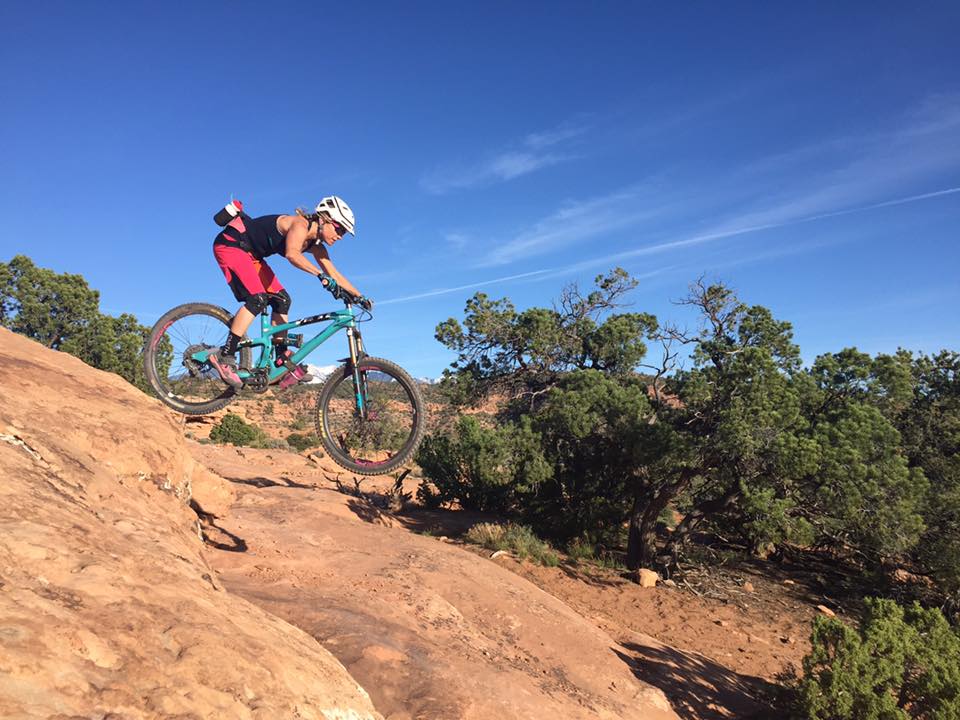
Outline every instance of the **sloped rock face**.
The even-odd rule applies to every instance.
[[[207,556],[227,588],[309,632],[341,660],[355,678],[368,689],[378,710],[390,720],[461,720],[562,718],[566,720],[665,720],[676,717],[662,692],[640,681],[627,653],[604,631],[560,601],[491,560],[435,538],[418,535],[402,529],[394,519],[362,500],[333,490],[297,456],[282,457],[271,451],[235,451],[198,445],[198,456],[239,488],[236,504],[207,531],[226,548],[241,541],[245,552],[213,551]]]
[[[305,633],[224,590],[203,559],[196,517],[186,503],[200,485],[212,501],[227,504],[231,495],[187,453],[175,416],[118,378],[0,328],[0,718],[311,718],[333,720],[379,718],[366,694],[335,659]]]

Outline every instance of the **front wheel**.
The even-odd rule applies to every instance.
[[[190,303],[173,308],[162,316],[153,327],[144,349],[144,368],[147,381],[161,401],[175,410],[188,415],[203,415],[219,410],[235,399],[237,392],[223,382],[214,368],[207,362],[198,362],[194,357],[197,353],[218,348],[226,341],[232,319],[231,313],[221,307],[204,303]],[[238,360],[241,367],[250,368],[251,348],[240,348]]]
[[[347,470],[363,475],[376,475],[388,473],[403,464],[413,455],[423,436],[426,420],[421,396],[416,383],[407,372],[394,363],[380,358],[366,357],[357,363],[357,379],[350,364],[342,366],[328,377],[321,389],[316,406],[316,429],[323,446],[336,463]]]

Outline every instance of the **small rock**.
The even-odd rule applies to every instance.
[[[796,584],[794,580],[789,579],[785,579],[783,582],[784,585],[794,585]]]
[[[744,591],[751,593],[755,591],[754,587],[751,582],[748,581],[744,583],[743,587]]]
[[[776,552],[776,546],[772,543],[764,543],[762,546],[755,548],[753,552],[756,557],[762,560],[766,560],[770,555]]]
[[[829,608],[823,605],[817,605],[816,607],[818,611],[819,611],[824,615],[828,617],[835,617],[836,613]]]
[[[779,641],[784,644],[795,644],[797,640],[791,636],[780,636]]]
[[[719,619],[715,619],[714,622],[717,625],[721,627],[728,627],[729,623],[727,621]]]
[[[660,578],[658,574],[654,571],[646,568],[640,568],[636,574],[636,581],[644,588],[650,588],[655,587]]]
[[[490,555],[490,559],[495,559],[502,556],[510,556],[509,552],[505,550],[498,550]]]
[[[677,583],[671,579],[665,579],[662,584],[667,587],[675,589],[677,587]]]
[[[912,573],[902,568],[898,568],[891,573],[890,577],[892,581],[903,584],[920,585],[924,585],[931,588],[933,584],[929,578]]]

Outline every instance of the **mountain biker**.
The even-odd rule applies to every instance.
[[[334,266],[327,250],[348,233],[355,235],[355,217],[349,206],[337,195],[322,198],[312,213],[298,208],[295,215],[269,215],[253,218],[241,214],[228,223],[215,239],[213,249],[216,260],[237,300],[243,304],[234,316],[226,343],[218,350],[209,355],[209,361],[224,382],[235,388],[241,387],[243,383],[237,372],[236,353],[240,340],[254,319],[269,305],[272,310],[271,320],[274,325],[287,322],[291,298],[264,259],[280,253],[294,266],[318,278],[339,297],[346,296],[367,309],[373,306]],[[273,336],[278,366],[286,364],[289,354],[286,331]],[[308,251],[312,254],[320,269],[303,254]]]

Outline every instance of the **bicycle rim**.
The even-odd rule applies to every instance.
[[[359,410],[353,374],[345,365],[327,380],[318,400],[317,429],[322,442],[332,458],[343,467],[356,473],[370,475],[387,473],[407,461],[416,449],[423,431],[422,401],[415,383],[406,372],[391,362],[376,358],[366,358],[357,365],[361,379],[359,396],[365,412]]]

